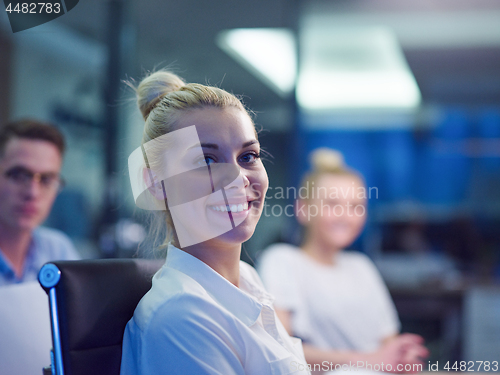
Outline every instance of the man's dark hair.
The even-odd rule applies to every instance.
[[[51,124],[32,119],[24,119],[16,121],[10,122],[0,127],[0,157],[2,157],[6,146],[9,141],[14,138],[18,138],[34,140],[41,140],[49,142],[56,146],[62,156],[64,154],[65,146],[64,136],[56,127]]]

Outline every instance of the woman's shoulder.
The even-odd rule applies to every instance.
[[[341,257],[349,261],[356,262],[361,262],[365,263],[367,262],[371,262],[370,258],[364,253],[361,252],[356,250],[345,250],[340,253]]]
[[[207,311],[209,306],[216,307],[216,304],[205,289],[198,283],[188,276],[174,269],[163,267],[154,278],[152,287],[140,301],[134,313],[134,319],[137,325],[143,330],[147,328],[151,323],[159,318],[165,321],[165,325],[177,324],[181,321],[189,319],[203,311]],[[168,316],[168,319],[162,319],[161,316]]]
[[[298,272],[304,262],[303,256],[303,252],[296,246],[284,243],[278,243],[270,246],[264,250],[262,252],[258,258],[256,265],[257,270],[264,280],[264,283],[268,283],[265,279],[269,277],[270,274],[280,277]]]
[[[351,268],[355,268],[364,272],[368,272],[372,273],[374,272],[378,272],[374,263],[366,254],[358,251],[349,250],[347,251],[342,251],[340,254],[340,258],[343,265]]]
[[[259,258],[261,262],[265,261],[270,260],[280,259],[280,261],[289,260],[293,261],[301,258],[302,254],[300,248],[296,246],[286,243],[276,243],[269,246],[263,250]]]

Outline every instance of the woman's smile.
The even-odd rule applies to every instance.
[[[220,205],[212,205],[206,206],[210,209],[217,212],[226,212],[237,213],[245,211],[248,211],[248,202],[243,202],[245,203],[239,203],[237,204],[235,203],[227,205],[224,204]]]

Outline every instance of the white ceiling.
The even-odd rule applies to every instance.
[[[127,3],[127,27],[124,36],[128,51],[124,73],[136,77],[141,75],[141,70],[170,66],[187,80],[217,84],[235,93],[244,95],[249,106],[262,111],[272,108],[276,115],[290,104],[216,46],[215,39],[219,31],[234,28],[267,27],[298,27],[300,15],[309,12],[321,12],[329,23],[374,23],[392,26],[400,38],[405,56],[420,88],[424,103],[435,104],[500,105],[500,0],[344,0],[340,1],[312,0],[254,0],[250,1],[212,0],[142,0]],[[107,11],[110,1],[94,0],[81,0],[71,12],[52,22],[72,29],[83,36],[104,44],[106,40]]]

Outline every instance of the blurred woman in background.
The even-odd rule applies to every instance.
[[[308,191],[304,198],[296,201],[296,217],[306,231],[300,248],[286,244],[275,244],[262,253],[258,268],[264,284],[275,297],[275,308],[278,316],[290,334],[303,340],[305,356],[308,363],[324,370],[333,366],[319,367],[325,361],[331,365],[353,364],[368,367],[378,364],[377,371],[414,372],[413,367],[404,364],[421,364],[428,353],[420,336],[412,334],[399,334],[400,325],[396,311],[387,289],[373,263],[364,254],[344,250],[354,242],[363,229],[366,219],[367,196],[372,192],[367,191],[363,177],[357,172],[345,166],[342,155],[336,151],[324,148],[316,150],[311,156],[313,170],[304,177],[300,191]]]

